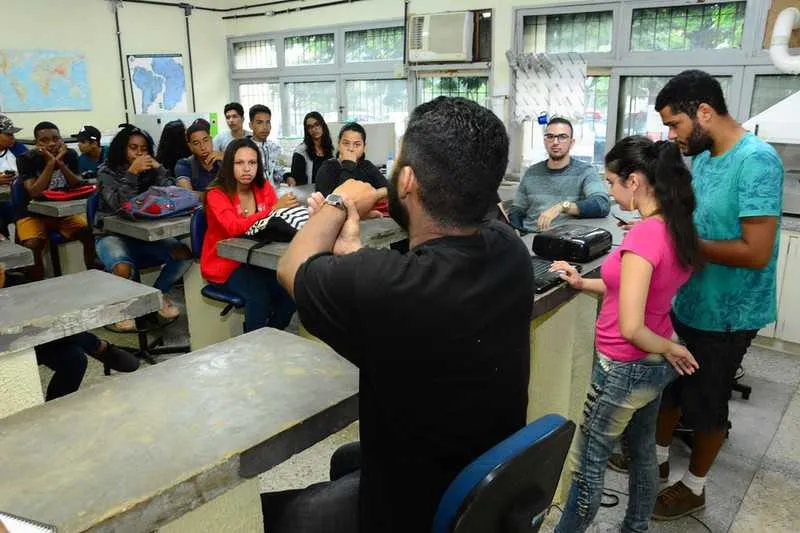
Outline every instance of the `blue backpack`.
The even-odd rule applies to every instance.
[[[140,219],[158,219],[191,214],[200,204],[199,199],[194,192],[177,186],[152,186],[146,191],[134,197],[122,205],[120,211],[122,215],[133,220]]]

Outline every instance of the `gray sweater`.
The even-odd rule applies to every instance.
[[[125,169],[112,170],[107,164],[102,164],[98,171],[98,183],[99,205],[95,217],[92,222],[95,234],[100,235],[104,234],[102,223],[103,218],[117,213],[120,209],[122,204],[153,186],[164,186],[175,185],[175,179],[168,174],[163,165],[157,168],[148,170],[138,175],[129,172]]]

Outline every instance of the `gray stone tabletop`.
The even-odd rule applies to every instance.
[[[800,232],[800,216],[784,215],[783,214],[781,226],[781,229],[788,231]]]
[[[27,207],[28,211],[41,215],[60,218],[75,215],[85,214],[87,206],[87,198],[80,199],[59,201],[31,200]]]
[[[33,347],[54,340],[102,326],[144,315],[160,309],[161,295],[157,289],[97,270],[91,270],[8,288],[0,289],[0,308],[7,312],[0,313],[0,355]]]
[[[395,242],[401,241],[407,237],[405,231],[390,218],[366,220],[361,222],[361,239],[365,246],[376,248],[386,248]],[[273,243],[253,251],[250,264],[263,268],[276,269],[278,261],[288,248],[289,243]],[[217,245],[217,251],[220,256],[244,263],[247,259],[248,252],[257,242],[247,239],[236,238],[220,241]]]
[[[130,237],[144,241],[152,242],[174,237],[181,237],[190,234],[190,221],[191,217],[189,215],[153,220],[139,220],[133,221],[122,217],[118,215],[103,218],[103,229],[109,232]]]
[[[6,270],[10,270],[29,266],[34,264],[33,254],[31,249],[27,248],[8,240],[0,240],[0,263]]]
[[[100,531],[121,533],[151,531],[238,485],[242,479],[254,477],[353,422],[357,417],[358,370],[323,344],[267,327],[115,379],[108,379],[59,400],[15,414],[0,421],[0,459],[3,481],[0,485],[0,510],[55,525],[61,533]]]

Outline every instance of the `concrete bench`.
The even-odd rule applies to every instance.
[[[103,229],[109,232],[149,242],[157,241],[173,237],[178,238],[189,234],[190,230],[190,216],[182,216],[153,220],[140,220],[132,221],[117,215],[103,218]]]
[[[161,296],[159,291],[150,287],[96,270],[91,270],[0,290],[0,356],[0,418],[44,402],[34,350],[35,346],[126,319],[134,318],[160,309]]]
[[[31,250],[8,240],[0,240],[0,266],[2,266],[7,270],[25,267],[34,264],[33,254]]]
[[[220,531],[250,533],[263,530],[257,476],[357,419],[358,370],[325,346],[275,329],[265,328],[138,371],[122,379],[111,379],[44,406],[30,409],[0,421],[0,453],[3,481],[0,485],[0,510],[56,526],[61,533],[96,531],[121,533],[150,531],[175,532]]]
[[[31,200],[27,208],[30,212],[45,216],[60,218],[69,216],[86,214],[87,202],[87,198],[70,200],[60,201],[53,201]]]

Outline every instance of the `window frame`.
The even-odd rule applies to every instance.
[[[764,75],[791,75],[780,71],[773,65],[769,66],[765,65],[763,66],[751,66],[744,69],[741,91],[741,97],[738,110],[738,116],[743,117],[741,123],[751,118],[750,113],[750,109],[752,105],[752,101],[754,94],[756,77]]]

